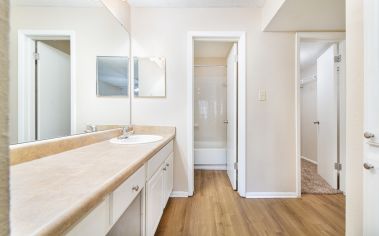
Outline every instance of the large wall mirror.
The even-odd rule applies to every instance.
[[[148,57],[146,58],[134,57],[134,63],[133,61],[134,71],[134,96],[136,97],[157,98],[166,97],[166,63],[165,58],[161,57]]]
[[[97,125],[123,125],[129,123],[130,113],[128,90],[129,86],[129,68],[130,42],[129,34],[100,0],[55,1],[11,0],[10,19],[10,143],[13,144],[59,137],[83,133]],[[99,72],[101,76],[100,87],[105,89],[97,90],[98,66],[99,62],[102,67]],[[105,96],[97,96],[103,92]]]

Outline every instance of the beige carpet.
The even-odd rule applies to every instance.
[[[332,188],[321,176],[317,174],[317,165],[308,161],[301,159],[301,172],[302,178],[301,185],[302,193],[317,194],[338,194],[342,192],[340,191]]]

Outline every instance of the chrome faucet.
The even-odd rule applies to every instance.
[[[97,130],[97,129],[96,125],[92,125],[90,124],[86,126],[86,128],[85,132],[88,133],[96,132]]]
[[[130,137],[130,136],[134,134],[134,132],[132,128],[128,126],[124,126],[126,127],[123,127],[123,131],[122,135],[117,138],[120,139],[126,139]]]

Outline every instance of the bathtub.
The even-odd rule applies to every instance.
[[[195,141],[194,154],[194,165],[195,169],[221,170],[226,170],[226,144],[223,142],[211,142]]]

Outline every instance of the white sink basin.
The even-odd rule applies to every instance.
[[[159,141],[163,139],[163,137],[158,135],[131,135],[131,136],[125,139],[121,139],[115,138],[111,139],[110,142],[116,144],[139,144],[150,143]]]

